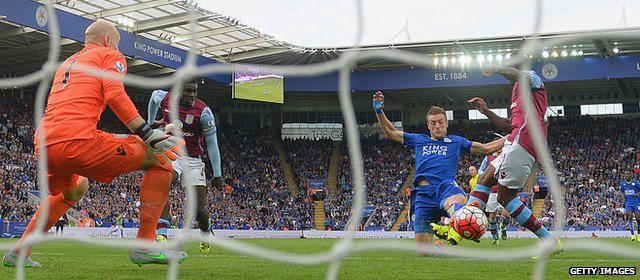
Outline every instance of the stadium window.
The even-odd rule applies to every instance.
[[[469,120],[476,120],[489,119],[483,114],[482,114],[477,110],[473,109],[468,111],[469,113]],[[492,113],[493,112],[500,117],[505,118],[509,117],[508,116],[508,110],[505,108],[500,108],[496,109],[491,109]]]
[[[580,110],[581,108],[581,115],[602,115],[623,114],[622,103],[613,103],[611,104],[599,104],[581,105]]]
[[[550,106],[547,108],[546,115],[548,117],[559,117],[564,116],[564,106]]]
[[[446,110],[446,116],[448,120],[452,120],[454,119],[454,115],[452,110]]]

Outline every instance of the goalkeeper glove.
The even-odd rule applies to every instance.
[[[160,162],[162,164],[166,163],[164,156],[173,161],[177,160],[179,155],[182,151],[182,146],[184,146],[184,141],[179,138],[169,135],[158,129],[152,129],[146,122],[134,132],[142,138],[145,144],[147,144]]]

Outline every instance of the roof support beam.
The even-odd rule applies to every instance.
[[[144,2],[136,4],[124,6],[119,8],[110,9],[88,14],[82,15],[84,16],[95,17],[93,18],[105,17],[133,12],[146,9],[160,6],[171,3],[170,1],[163,0],[159,1],[152,1]]]
[[[247,59],[277,54],[289,51],[289,49],[283,48],[274,48],[270,49],[265,49],[257,50],[235,54],[230,55],[230,60],[233,61],[241,61]]]
[[[189,23],[189,21],[192,17],[189,12],[181,14],[168,16],[156,19],[153,19],[140,22],[137,23],[134,29],[135,32],[140,33],[147,32],[164,28],[177,26]],[[196,14],[195,21],[198,22],[202,20],[223,17],[220,15],[214,14],[200,15]]]
[[[633,88],[627,79],[621,78],[623,79],[614,79],[614,81],[616,88],[621,95],[623,99],[628,96],[631,96],[633,93]]]
[[[226,27],[217,28],[209,30],[202,31],[191,34],[192,33],[181,36],[178,36],[175,41],[176,42],[186,41],[191,39],[194,38],[199,38],[216,35],[246,29],[247,27],[226,26]]]
[[[136,60],[131,60],[128,62],[127,63],[127,67],[133,67],[143,65],[150,63],[142,59],[134,59]]]
[[[35,32],[36,30],[32,28],[24,26],[20,26],[22,27],[11,28],[6,30],[0,31],[0,38],[6,38],[18,35],[29,34],[27,33]]]
[[[613,56],[617,54],[613,51],[613,49],[606,39],[600,39],[602,43],[602,44],[606,50],[608,54],[608,56]]]
[[[471,57],[472,55],[470,51],[462,44],[459,41],[455,41],[454,44],[467,56]]]
[[[258,37],[256,38],[255,38],[244,40],[222,44],[203,49],[204,51],[208,52],[212,52],[222,50],[249,45],[261,43],[267,41],[267,38]]]
[[[2,59],[10,57],[14,57],[19,55],[23,55],[37,52],[47,50],[49,49],[49,41],[45,41],[33,44],[29,48],[15,49],[4,51],[0,54],[0,59]],[[61,38],[60,41],[60,47],[63,47],[67,45],[70,45],[77,42],[69,39]]]
[[[175,69],[167,68],[163,68],[141,72],[135,73],[137,75],[147,77],[152,77],[160,75],[169,74],[176,72],[176,70]]]

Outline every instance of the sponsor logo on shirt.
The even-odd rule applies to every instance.
[[[428,146],[423,146],[422,150],[422,154],[423,156],[432,154],[446,156],[447,154],[448,148],[447,146],[433,145],[426,145]]]

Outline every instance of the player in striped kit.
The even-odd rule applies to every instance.
[[[158,109],[162,109],[162,122],[166,128],[169,123],[169,102],[171,97],[179,98],[179,121],[177,125],[181,127],[183,136],[185,140],[188,155],[180,158],[173,163],[172,183],[177,182],[182,174],[188,173],[196,189],[197,197],[197,209],[196,218],[203,237],[213,234],[207,208],[207,195],[205,171],[205,165],[202,158],[204,151],[203,143],[206,143],[207,152],[214,171],[213,186],[222,188],[222,178],[220,154],[217,139],[217,129],[213,112],[203,101],[197,98],[198,83],[187,83],[184,87],[182,93],[178,95],[173,95],[167,91],[157,90],[153,91],[148,107],[148,122],[158,124],[155,119]],[[167,236],[167,230],[170,226],[169,201],[167,201],[157,226],[156,235],[158,240],[166,246]],[[209,252],[211,248],[210,243],[200,242],[200,252]],[[187,165],[187,170],[183,170],[183,164]]]
[[[549,232],[532,213],[532,211],[519,200],[517,195],[524,186],[525,182],[531,171],[533,165],[538,157],[533,145],[533,141],[529,123],[519,91],[520,86],[528,86],[531,91],[531,97],[534,108],[535,119],[541,129],[545,140],[547,135],[546,111],[548,105],[546,88],[541,79],[534,71],[521,69],[528,58],[521,54],[512,54],[507,64],[517,61],[521,63],[515,67],[489,67],[484,69],[483,73],[486,77],[498,74],[513,82],[511,112],[511,121],[501,118],[491,111],[482,98],[472,98],[469,102],[490,119],[492,123],[510,132],[501,153],[490,165],[478,181],[476,188],[469,199],[466,205],[478,205],[480,209],[484,209],[490,194],[490,187],[498,183],[498,202],[505,207],[513,219],[542,239],[551,239],[556,243],[551,254],[556,254],[564,250],[563,243]],[[451,226],[440,226],[432,223],[432,227],[437,237],[456,243],[460,241],[461,237]],[[520,75],[524,75],[527,84],[522,85],[518,82]]]

